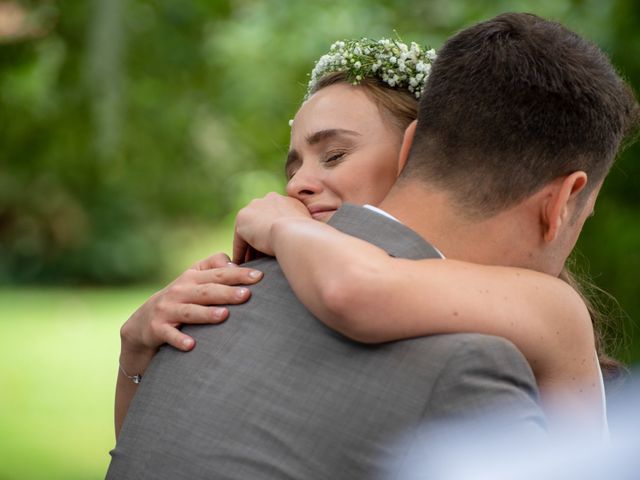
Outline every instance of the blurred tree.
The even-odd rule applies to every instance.
[[[75,3],[60,0],[0,1],[0,195],[0,282],[82,282],[118,283],[151,279],[162,264],[158,239],[179,222],[190,221],[212,224],[230,216],[251,197],[283,186],[282,165],[288,141],[288,122],[301,100],[312,63],[338,38],[393,36],[395,31],[403,38],[437,46],[459,28],[508,10],[530,11],[559,21],[600,44],[636,88],[640,73],[640,6],[632,0],[495,0],[486,2],[435,0],[408,3],[400,0],[349,0],[305,2],[297,0],[95,0]],[[634,273],[640,269],[638,208],[640,197],[632,179],[638,178],[640,149],[636,146],[624,153],[605,186],[594,218],[586,225],[577,262],[595,276],[598,284],[613,292],[632,319],[640,317],[640,297]],[[630,357],[640,358],[640,347]]]

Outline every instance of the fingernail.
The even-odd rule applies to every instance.
[[[215,308],[214,311],[214,317],[217,319],[222,319],[224,316],[226,312],[226,309],[224,308]]]
[[[194,341],[190,338],[187,338],[182,341],[183,347],[188,348],[192,346],[193,342]]]
[[[244,298],[248,293],[248,289],[246,288],[238,288],[236,292],[237,299],[238,298]]]
[[[252,279],[257,279],[261,277],[262,276],[262,272],[257,270],[253,270],[249,272],[249,277]]]
[[[235,263],[231,261],[226,263],[227,267],[235,267],[238,265]]]

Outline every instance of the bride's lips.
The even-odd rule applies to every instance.
[[[313,205],[307,207],[312,217],[317,220],[327,220],[335,212],[337,208],[332,206],[320,205]]]

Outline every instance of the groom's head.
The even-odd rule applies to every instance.
[[[402,155],[409,155],[396,187],[415,185],[427,192],[441,192],[454,212],[471,222],[492,223],[491,232],[500,232],[495,244],[504,247],[523,237],[527,242],[510,263],[557,274],[575,242],[585,219],[590,212],[600,187],[623,142],[637,127],[640,110],[632,92],[597,47],[560,25],[529,14],[504,14],[456,33],[440,50],[421,99],[417,126],[408,128]],[[514,226],[518,227],[518,237],[514,239]]]
[[[560,25],[529,14],[504,14],[470,27],[450,38],[440,50],[421,100],[417,128],[403,178],[418,178],[432,185],[449,190],[469,215],[489,216],[521,201],[553,180],[577,171],[584,171],[589,179],[583,191],[584,197],[602,182],[614,160],[622,141],[637,123],[638,108],[632,92],[616,73],[607,58],[597,47]]]

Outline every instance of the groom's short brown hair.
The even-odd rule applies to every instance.
[[[406,178],[418,178],[449,190],[468,213],[489,215],[521,201],[555,178],[580,170],[588,173],[590,186],[597,185],[606,175],[624,139],[637,128],[639,108],[632,91],[618,75],[605,55],[594,45],[559,24],[528,14],[509,13],[475,25],[460,32],[447,41],[440,51],[421,99],[416,132],[410,156],[402,176]]]

